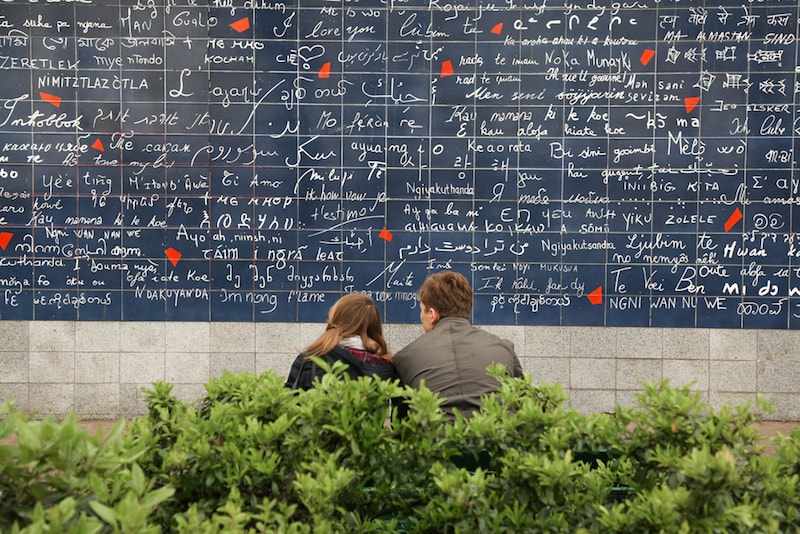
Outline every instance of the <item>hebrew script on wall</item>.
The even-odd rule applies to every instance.
[[[475,292],[474,321],[485,324],[788,328],[800,327],[800,181],[794,149],[798,141],[798,3],[778,0],[706,3],[646,0],[624,2],[384,0],[306,1],[208,0],[0,1],[0,320],[324,321],[329,306],[345,292],[367,292],[379,303],[385,322],[417,322],[417,289],[430,272],[455,269],[469,277]]]

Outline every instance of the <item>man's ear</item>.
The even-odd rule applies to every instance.
[[[429,308],[431,315],[432,324],[436,324],[441,318],[441,316],[437,309],[433,308]]]

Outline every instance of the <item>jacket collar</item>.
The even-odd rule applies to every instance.
[[[469,325],[471,324],[469,320],[464,318],[456,317],[448,316],[450,317],[443,317],[434,325],[434,329],[440,325],[453,324],[460,324]]]

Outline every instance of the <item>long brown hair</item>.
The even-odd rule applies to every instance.
[[[342,297],[329,309],[326,329],[321,336],[307,347],[302,353],[306,355],[323,355],[328,353],[344,338],[359,336],[366,350],[391,361],[391,357],[385,340],[383,336],[381,314],[373,301],[367,294],[353,293]]]

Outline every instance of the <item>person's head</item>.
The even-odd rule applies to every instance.
[[[469,320],[472,309],[473,293],[468,280],[462,275],[456,272],[448,271],[431,274],[421,286],[418,293],[420,304],[420,319],[425,332],[431,331],[440,318],[449,317],[457,317]]]
[[[328,320],[325,332],[303,352],[307,354],[322,355],[333,349],[342,339],[356,336],[360,337],[366,350],[389,359],[390,356],[386,342],[383,336],[381,314],[373,301],[367,294],[353,293],[344,296],[331,306],[328,312]]]

